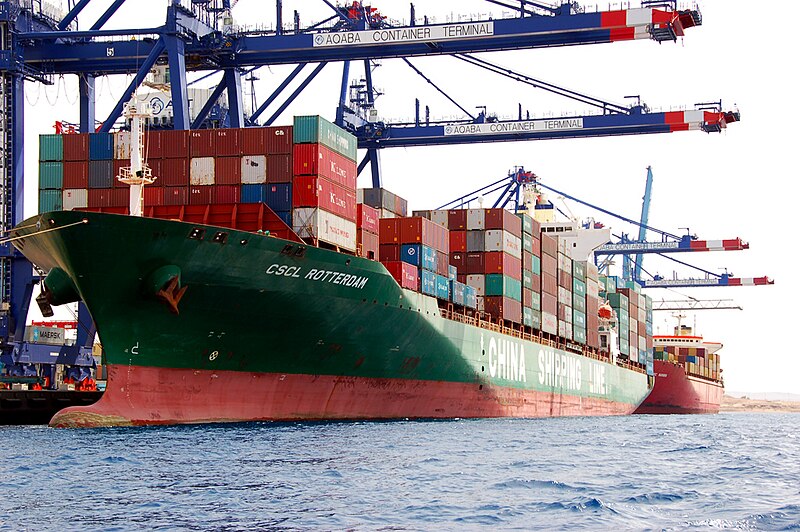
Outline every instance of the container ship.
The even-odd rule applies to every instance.
[[[460,209],[407,213],[407,201],[384,189],[356,189],[356,138],[318,116],[295,117],[293,126],[142,134],[137,131],[87,135],[89,147],[102,144],[112,156],[98,160],[77,148],[69,157],[82,176],[67,173],[67,147],[80,144],[70,136],[40,138],[41,164],[62,162],[64,174],[40,189],[40,213],[14,229],[14,246],[47,274],[42,294],[53,306],[83,300],[91,313],[104,349],[106,391],[96,404],[62,410],[49,422],[56,427],[81,427],[272,420],[314,420],[621,415],[633,413],[651,391],[653,378],[647,371],[645,323],[631,331],[627,299],[609,313],[597,268],[584,257],[572,258],[567,241],[530,216],[501,209]],[[113,178],[114,174],[157,180],[143,186]],[[148,146],[149,165],[141,165],[142,144]],[[127,155],[130,167],[120,166]]]
[[[702,336],[693,335],[692,328],[678,324],[675,328],[673,335],[657,335],[653,336],[654,350],[654,372],[656,376],[655,385],[651,393],[635,412],[637,414],[715,414],[719,412],[724,392],[724,386],[718,352],[723,344],[705,341]]]

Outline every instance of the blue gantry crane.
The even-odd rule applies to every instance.
[[[93,0],[70,0],[68,13],[57,13],[42,1],[0,0],[0,104],[2,207],[0,226],[5,235],[23,219],[23,192],[24,86],[26,82],[51,84],[56,76],[75,75],[79,81],[79,131],[110,131],[120,117],[126,103],[155,65],[169,66],[173,118],[170,127],[185,129],[204,127],[216,101],[225,94],[228,106],[226,123],[230,128],[272,124],[329,63],[341,62],[343,75],[335,123],[353,132],[366,153],[358,170],[371,166],[373,185],[380,186],[379,150],[388,147],[655,133],[691,130],[719,131],[740,116],[719,106],[654,114],[644,105],[618,106],[500,67],[471,54],[481,52],[617,42],[644,39],[660,42],[675,41],[685,30],[703,23],[698,9],[678,9],[675,1],[642,0],[640,8],[588,12],[573,1],[550,6],[528,0],[489,2],[514,11],[510,17],[435,24],[417,14],[412,3],[409,24],[395,25],[371,6],[354,0],[343,7],[321,0],[331,11],[330,17],[303,28],[297,10],[291,23],[284,24],[282,0],[275,1],[276,26],[270,30],[240,31],[231,21],[234,0],[172,0],[167,7],[164,24],[147,28],[104,29],[126,0],[114,0],[86,30],[78,28],[77,19]],[[415,68],[408,58],[434,55],[450,55],[478,67],[600,108],[599,114],[538,120],[520,111],[517,120],[500,120],[484,112],[476,115],[466,112],[464,120],[436,121],[418,114],[412,123],[378,122],[373,113],[376,93],[370,64],[378,59],[401,58]],[[23,342],[24,324],[37,279],[30,264],[11,248],[7,239],[0,241],[1,298],[0,333],[2,363],[25,372],[30,364],[55,361],[50,350]],[[263,65],[296,64],[284,81],[247,118],[244,114],[241,79]],[[222,73],[222,79],[194,120],[189,119],[186,72]],[[97,77],[118,74],[132,75],[131,82],[107,116],[97,118],[95,102]],[[94,364],[88,348],[95,332],[82,305],[79,320],[83,325],[78,345],[58,353],[56,362],[80,368]],[[350,63],[363,60],[366,79],[358,97],[348,99]],[[289,95],[281,96],[294,81],[298,85]],[[265,120],[258,121],[268,108],[274,108]]]

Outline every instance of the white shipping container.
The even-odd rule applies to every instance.
[[[471,274],[466,276],[466,284],[471,287],[475,288],[477,296],[485,296],[485,275],[477,274]]]
[[[213,185],[215,182],[215,164],[214,157],[196,157],[191,158],[190,179],[190,185]]]
[[[647,312],[645,308],[640,308],[638,309],[637,320],[640,322],[646,322],[647,320]]]
[[[646,337],[640,335],[638,344],[639,350],[643,351],[647,349],[647,341]]]
[[[599,298],[600,286],[597,281],[587,279],[587,286],[586,284],[587,296],[595,298]]]
[[[357,248],[356,235],[356,223],[317,208],[309,207],[293,209],[293,230],[302,238],[315,238],[321,241],[352,251]]]
[[[629,316],[629,331],[634,333],[638,335],[638,320],[631,316]]]
[[[484,312],[485,310],[485,301],[483,296],[476,296],[476,309],[480,312]]]
[[[572,293],[569,289],[559,286],[558,288],[557,301],[561,304],[565,304],[569,305],[572,301]]]
[[[467,209],[467,230],[481,230],[485,228],[485,209]]]
[[[541,330],[548,333],[553,334],[558,334],[558,321],[556,316],[547,312],[541,311]]]
[[[380,218],[396,218],[397,216],[396,214],[386,209],[381,209],[380,212]],[[363,189],[358,189],[361,190]]]
[[[571,305],[563,305],[563,304],[559,306],[564,309],[563,314],[565,317],[564,321],[571,324],[573,321],[573,309]],[[561,312],[558,313],[561,314]]]
[[[246,184],[259,184],[266,183],[266,156],[262,155],[246,155],[241,157],[241,183]]]
[[[448,228],[448,210],[435,210],[431,212],[431,221],[443,226],[443,227]]]
[[[522,254],[521,239],[508,232],[508,231],[494,229],[496,230],[486,230],[484,246],[485,251],[503,251],[521,260]]]
[[[560,271],[569,272],[572,276],[573,267],[572,263],[572,259],[567,255],[559,251],[557,259],[558,261],[558,268]]]
[[[587,279],[591,279],[597,281],[599,276],[598,266],[591,262],[587,262],[586,271],[586,275]]]
[[[118,131],[113,133],[114,153],[113,157],[117,160],[130,160],[131,142],[130,131]],[[145,146],[144,154],[147,158],[147,146]]]
[[[571,339],[573,338],[572,328],[572,324],[558,319],[558,335],[564,338]]]
[[[62,193],[62,205],[64,210],[72,210],[78,208],[84,208],[88,206],[88,189],[65,189]]]

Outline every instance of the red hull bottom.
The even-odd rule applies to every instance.
[[[90,406],[67,408],[57,413],[49,424],[55,427],[89,427],[253,421],[334,420],[426,418],[538,417],[624,415],[632,413],[636,405],[598,399],[510,388],[492,388],[475,384],[395,379],[233,372],[108,365],[108,386],[100,401]]]
[[[718,414],[724,392],[724,388],[721,384],[695,377],[688,376],[682,367],[674,363],[657,360],[654,363],[654,372],[656,376],[654,388],[650,394],[634,413],[639,414]]]

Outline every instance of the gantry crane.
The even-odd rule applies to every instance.
[[[419,119],[410,124],[374,121],[368,111],[374,100],[370,62],[376,60],[450,54],[487,70],[497,70],[496,66],[470,55],[479,52],[604,43],[634,40],[675,41],[685,30],[703,23],[698,10],[679,10],[675,1],[643,0],[640,8],[589,13],[572,1],[553,7],[526,0],[515,5],[489,0],[517,12],[513,17],[440,24],[417,18],[413,4],[409,25],[393,25],[370,6],[355,1],[343,7],[320,0],[332,10],[330,18],[302,28],[297,10],[292,25],[283,23],[283,1],[275,1],[277,24],[273,30],[238,31],[231,21],[232,0],[175,0],[167,6],[164,25],[149,28],[103,29],[125,0],[115,0],[87,30],[78,29],[76,19],[93,0],[75,0],[65,15],[46,7],[46,2],[0,1],[0,94],[3,146],[0,163],[2,186],[2,230],[6,233],[23,219],[24,82],[51,84],[55,76],[76,75],[79,80],[79,130],[84,133],[96,130],[95,89],[97,76],[133,73],[133,79],[109,114],[102,119],[99,131],[110,132],[119,118],[127,101],[155,65],[169,65],[174,129],[200,128],[216,100],[227,94],[229,127],[259,126],[258,119],[270,106],[278,106],[262,124],[272,123],[330,62],[342,62],[343,78],[336,124],[353,131],[366,155],[358,170],[370,163],[374,185],[380,186],[378,149],[385,147],[672,132],[690,130],[718,131],[740,118],[738,113],[717,108],[652,114],[645,105],[617,106],[556,87],[550,88],[603,109],[597,115],[534,120],[520,111],[518,120],[501,121],[484,113],[449,122]],[[0,245],[2,300],[0,327],[4,361],[14,363],[46,356],[28,351],[21,339],[35,280],[30,264],[3,241]],[[294,64],[298,65],[249,118],[244,116],[241,87],[242,77],[262,65]],[[223,72],[222,80],[193,122],[188,113],[187,72]],[[360,101],[346,101],[351,61],[364,61],[366,68],[365,97]],[[280,100],[281,94],[309,66],[316,64],[292,93]],[[69,358],[76,365],[91,364],[85,349]],[[519,73],[504,72],[530,84],[547,85]]]

